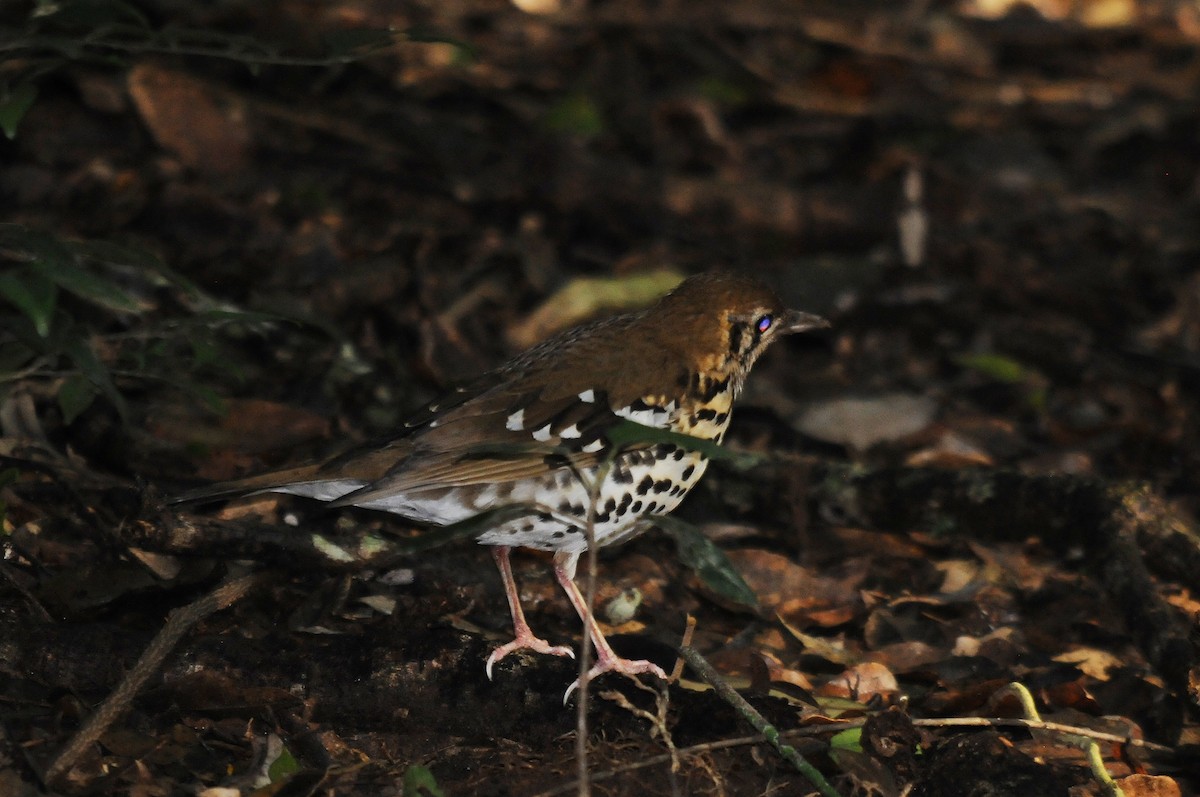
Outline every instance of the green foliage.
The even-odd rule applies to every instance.
[[[301,767],[299,763],[287,747],[285,746],[281,751],[279,756],[273,761],[268,769],[267,776],[272,784],[276,784],[283,780],[300,771]]]
[[[717,594],[729,601],[753,608],[758,606],[757,596],[739,574],[723,551],[691,524],[670,516],[662,516],[653,518],[653,523],[668,533],[675,541],[681,561],[696,573],[703,583]]]
[[[954,360],[961,366],[976,372],[998,382],[1021,386],[1026,402],[1030,408],[1039,411],[1045,408],[1048,391],[1048,381],[1041,373],[1008,356],[993,353],[962,354]]]
[[[444,794],[438,785],[435,778],[429,769],[421,765],[413,764],[406,769],[403,776],[403,797],[444,797]]]
[[[576,92],[565,97],[549,109],[544,123],[553,131],[580,136],[585,138],[596,137],[605,131],[605,122],[602,112],[593,98],[583,92]]]
[[[852,728],[840,732],[832,736],[829,743],[831,748],[837,750],[848,750],[856,752],[863,752],[861,741],[862,733],[862,727]]]
[[[8,139],[14,139],[19,125],[24,116],[32,105],[37,95],[37,87],[30,82],[23,82],[10,87],[6,85],[0,86],[0,128]]]
[[[101,397],[126,418],[126,400],[117,383],[157,380],[183,390],[216,410],[220,404],[213,393],[191,378],[200,369],[218,369],[236,380],[238,372],[224,345],[223,333],[235,325],[245,329],[279,317],[245,312],[219,304],[143,250],[100,241],[73,241],[15,224],[0,224],[0,392],[23,380],[47,380],[65,422],[69,424]],[[165,318],[160,306],[169,294],[171,306],[183,306],[184,314]]]
[[[956,358],[957,363],[966,368],[977,371],[998,381],[1011,384],[1025,382],[1029,377],[1029,372],[1019,361],[1003,355],[991,353],[974,354],[962,355]]]

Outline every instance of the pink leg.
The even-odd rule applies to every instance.
[[[513,652],[523,648],[550,655],[575,657],[571,647],[561,646],[553,646],[543,639],[534,636],[524,616],[511,568],[509,555],[510,549],[504,546],[494,546],[491,551],[500,573],[508,601],[514,627],[515,637],[512,641],[495,649],[487,659],[485,667],[488,678],[492,680],[494,664]]]
[[[595,665],[589,670],[588,677],[589,681],[606,672],[617,672],[630,677],[648,673],[667,681],[667,674],[657,665],[647,660],[632,660],[621,658],[613,651],[587,606],[585,599],[574,580],[578,554],[557,553],[554,558],[554,573],[580,617],[584,620],[598,656]],[[568,688],[564,698],[564,703],[579,683],[577,679]]]

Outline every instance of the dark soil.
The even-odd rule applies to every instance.
[[[578,792],[577,703],[562,704],[575,662],[514,655],[488,681],[482,662],[510,631],[504,595],[486,551],[463,541],[411,554],[418,530],[400,519],[280,497],[183,508],[165,501],[189,487],[332,453],[395,429],[420,404],[567,325],[637,304],[681,276],[719,268],[758,275],[791,304],[829,317],[832,330],[779,343],[755,368],[726,443],[755,457],[750,467],[718,462],[676,514],[714,539],[760,600],[756,610],[732,602],[686,564],[668,533],[649,534],[599,557],[597,610],[630,586],[643,595],[635,619],[610,631],[619,652],[673,666],[688,615],[698,620],[691,642],[844,795],[1106,794],[1081,747],[1090,738],[1125,795],[1197,794],[1200,690],[1200,224],[1200,12],[1185,2],[974,3],[573,2],[545,15],[502,2],[137,2],[129,6],[62,2],[56,14],[17,2],[0,11],[0,117],[20,122],[0,147],[0,550],[0,794],[193,794],[216,786],[282,794],[550,795]],[[809,794],[815,789],[690,669],[661,695],[613,675],[592,683],[587,702],[587,766],[596,795]],[[59,756],[179,610],[247,571],[258,575],[247,595],[197,619],[74,758]],[[580,628],[539,553],[513,557],[532,627],[555,644],[579,641]],[[1028,715],[1016,682],[1054,729],[1016,727]],[[596,277],[582,308],[558,291]]]

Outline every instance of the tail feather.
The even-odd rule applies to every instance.
[[[219,482],[192,489],[171,498],[168,502],[172,504],[199,503],[274,491],[307,493],[303,485],[328,481],[317,476],[319,465],[307,465],[269,472],[231,481]]]

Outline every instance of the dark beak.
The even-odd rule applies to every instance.
[[[786,333],[795,333],[830,327],[830,323],[825,319],[814,314],[792,310],[788,310],[783,319],[784,324],[782,331]]]

